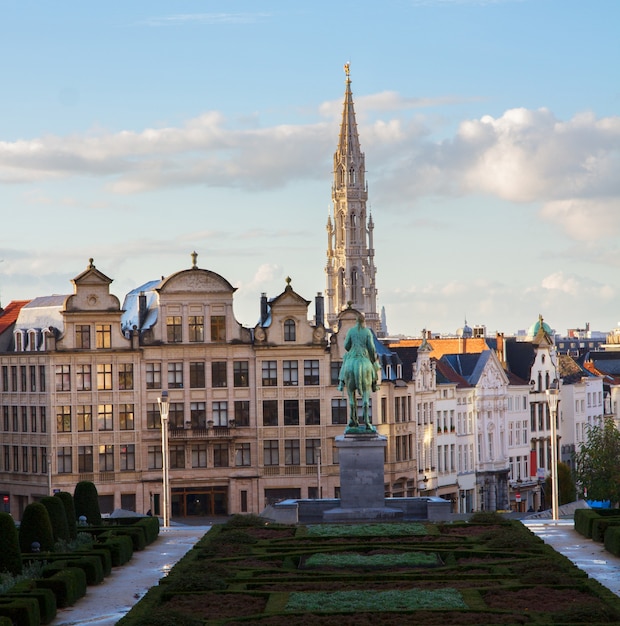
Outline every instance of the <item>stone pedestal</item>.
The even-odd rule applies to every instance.
[[[339,451],[340,479],[340,507],[326,511],[323,515],[324,521],[358,521],[402,518],[403,511],[385,507],[384,466],[384,450],[387,445],[387,438],[376,433],[371,435],[355,435],[347,434],[336,437],[335,444]]]

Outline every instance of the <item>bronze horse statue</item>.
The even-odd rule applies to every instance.
[[[370,419],[369,408],[370,393],[377,390],[377,371],[379,367],[372,332],[365,326],[363,318],[359,317],[355,326],[349,329],[345,338],[344,347],[346,351],[339,376],[339,390],[346,388],[348,394],[350,415],[347,429],[355,429],[360,428],[358,413],[357,394],[361,396],[364,426],[367,431],[375,431]]]

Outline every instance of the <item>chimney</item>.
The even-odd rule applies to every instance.
[[[146,296],[144,292],[140,292],[138,299],[138,324],[141,329],[146,316],[147,308],[147,303]]]
[[[261,325],[265,323],[267,319],[268,315],[268,310],[267,295],[263,292],[260,299],[260,323]]]
[[[318,326],[324,326],[324,298],[321,292],[318,292],[315,299],[315,324]]]

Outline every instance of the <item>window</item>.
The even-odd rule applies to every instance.
[[[298,386],[298,361],[294,360],[283,360],[283,386]]]
[[[70,391],[71,387],[70,370],[70,365],[56,365],[56,391]]]
[[[44,473],[48,473],[48,466],[47,447],[42,447],[41,450],[41,472]],[[51,460],[50,463],[51,465]]]
[[[35,406],[31,406],[31,432],[35,433],[36,431],[37,433],[37,407]]]
[[[174,362],[172,363],[168,363],[167,367],[168,373],[168,388],[171,389],[179,388],[183,388],[183,362]]]
[[[37,473],[38,471],[38,451],[37,447],[31,447],[31,457],[32,469],[32,473]]]
[[[28,389],[27,384],[27,369],[25,365],[21,365],[20,367],[21,391],[25,393]]]
[[[75,326],[75,335],[76,349],[91,349],[90,334],[90,325],[79,325],[79,324]]]
[[[204,342],[204,316],[189,316],[189,342]]]
[[[112,390],[112,364],[97,364],[97,390]]]
[[[13,432],[19,432],[19,424],[18,411],[18,407],[16,406],[12,406],[12,418]]]
[[[19,447],[17,446],[13,446],[13,471],[18,473],[19,469]]]
[[[228,444],[222,443],[215,443],[213,446],[213,453],[214,467],[229,467],[229,449]]]
[[[347,424],[347,400],[344,398],[333,398],[331,402],[332,424]]]
[[[278,400],[263,400],[263,426],[278,426]]]
[[[78,446],[78,473],[88,473],[93,472],[93,447],[90,445],[86,446]]]
[[[180,444],[172,444],[169,449],[170,459],[170,469],[183,469],[185,466],[185,450],[184,445]]]
[[[190,405],[190,413],[191,425],[192,429],[206,428],[206,404],[203,402],[192,402]]]
[[[306,465],[317,465],[319,461],[321,453],[321,440],[317,438],[310,439],[306,439],[305,447],[306,449]]]
[[[122,363],[118,365],[118,370],[119,390],[132,390],[134,386],[133,383],[133,363]]]
[[[72,473],[72,446],[62,446],[57,449],[57,471],[59,474],[64,473]]]
[[[90,405],[79,405],[77,408],[77,416],[78,432],[88,432],[92,431],[92,409]]]
[[[204,443],[192,445],[192,468],[202,468],[207,467],[207,445],[208,444]]]
[[[32,392],[36,392],[37,388],[36,379],[36,366],[34,365],[30,365],[29,370],[30,368],[30,391]]]
[[[279,465],[279,453],[278,440],[264,440],[263,445],[264,461],[264,465],[267,466]]]
[[[285,465],[300,465],[300,441],[297,439],[287,439],[284,441],[285,461]]]
[[[339,385],[339,380],[340,370],[342,365],[342,361],[335,361],[330,363],[330,385]]]
[[[111,404],[99,404],[98,407],[98,430],[101,431],[113,430],[113,409]]]
[[[135,444],[126,444],[120,446],[120,471],[135,471]]]
[[[8,366],[4,365],[3,367],[2,365],[2,389],[4,392],[8,392],[9,388],[9,381]]]
[[[219,315],[211,316],[210,324],[211,326],[211,341],[216,342],[222,342],[226,341],[226,320],[225,316]]]
[[[273,360],[267,361],[262,361],[262,386],[277,386],[277,362]]]
[[[40,391],[45,393],[46,389],[46,374],[45,365],[40,365],[39,367],[39,371]]]
[[[10,432],[10,424],[9,411],[9,407],[5,405],[4,407],[3,405],[3,430],[6,432]]]
[[[296,326],[295,321],[291,319],[287,319],[284,323],[284,341],[296,341]]]
[[[11,366],[11,391],[16,392],[17,392],[17,366]]]
[[[92,389],[91,374],[91,364],[79,364],[75,366],[76,368],[76,385],[78,391],[89,391]]]
[[[227,368],[226,370],[227,363],[224,361],[216,361],[211,363],[212,373],[212,388],[220,388],[227,387]]]
[[[114,472],[114,446],[109,444],[99,445],[99,472]]]
[[[103,324],[99,325],[99,323],[96,327],[96,346],[98,349],[105,348],[111,348],[111,325]]]
[[[134,430],[134,404],[120,404],[119,409],[119,430]]]
[[[178,343],[182,342],[182,316],[166,316],[167,339],[168,343]]]
[[[146,363],[146,389],[161,389],[161,363]]]
[[[180,429],[184,428],[184,404],[182,403],[175,402],[169,404],[169,416],[168,414],[169,422],[169,428],[176,429]]]
[[[158,404],[154,403],[148,403],[147,406],[147,429],[161,429],[161,416]]]
[[[243,426],[249,426],[249,419],[250,405],[249,401],[244,400],[240,401],[234,401],[234,417],[236,427]]]
[[[162,450],[161,445],[157,446],[148,446],[147,451],[147,463],[148,469],[162,469]]]
[[[57,432],[71,432],[71,406],[57,406]]]
[[[205,362],[190,362],[189,368],[190,380],[190,388],[205,388]]]
[[[284,400],[284,425],[299,425],[299,401],[295,399],[296,400]]]
[[[228,426],[228,418],[227,401],[217,401],[212,403],[212,413],[213,421],[215,426]]]
[[[320,425],[320,399],[305,399],[305,425]]]
[[[40,410],[40,431],[45,434],[47,425],[46,416],[46,407],[41,405]]]
[[[22,472],[28,472],[29,463],[28,448],[27,446],[22,446]]]
[[[248,361],[235,361],[233,364],[233,373],[234,387],[249,387],[249,365]]]
[[[27,433],[28,431],[28,407],[24,406],[21,407],[22,411],[22,432]]]
[[[319,385],[319,360],[313,360],[304,360],[304,385]]]
[[[3,446],[4,454],[3,456],[4,460],[4,470],[5,472],[9,472],[11,471],[10,464],[10,447],[9,445],[5,445]]]
[[[251,466],[251,460],[250,443],[243,443],[236,446],[236,450],[235,459],[235,466]]]

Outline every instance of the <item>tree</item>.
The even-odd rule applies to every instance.
[[[14,521],[11,515],[4,512],[0,512],[0,573],[7,572],[16,576],[22,573],[22,561],[17,529]]]
[[[605,418],[602,426],[596,425],[588,427],[587,439],[580,447],[575,457],[576,469],[576,477],[588,499],[595,500],[610,500],[614,505],[620,502],[620,465],[617,461],[620,457],[620,433],[617,429],[612,418]]]
[[[576,491],[574,479],[570,468],[568,464],[562,462],[558,462],[558,485],[559,487],[558,498],[560,506],[575,501]],[[552,480],[551,475],[548,475],[545,481],[545,494],[550,494],[552,493]],[[552,496],[549,495],[549,501]]]
[[[85,516],[88,524],[97,525],[101,525],[101,516],[98,497],[98,493],[95,484],[89,481],[81,481],[76,484],[74,491],[74,500],[75,512],[78,520],[80,516]]]

